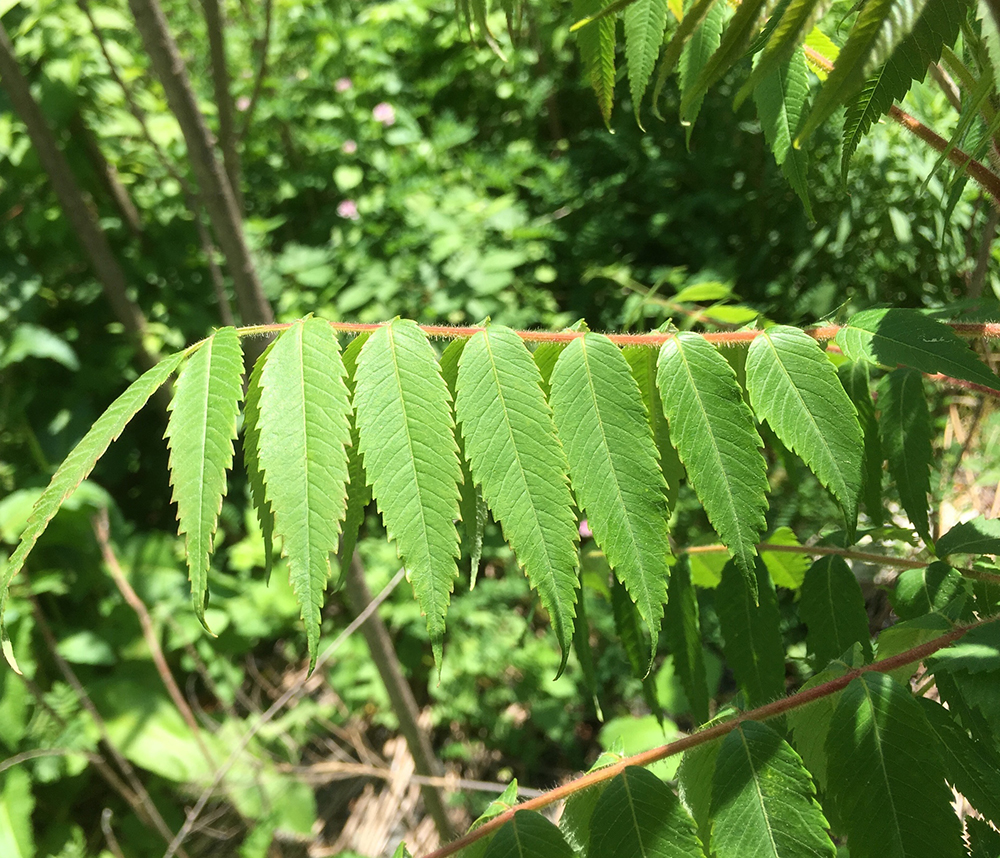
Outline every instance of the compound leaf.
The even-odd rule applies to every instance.
[[[13,669],[18,670],[2,618],[9,592],[10,582],[22,567],[35,544],[62,505],[90,473],[97,462],[113,441],[117,439],[132,418],[176,369],[186,354],[182,352],[166,358],[140,376],[113,402],[91,427],[58,468],[44,491],[35,503],[16,549],[7,562],[0,578],[0,639],[6,659]]]
[[[259,440],[259,460],[266,487],[266,498],[274,514],[274,534],[283,538],[282,554],[288,558],[291,585],[298,598],[307,636],[311,670],[316,661],[324,590],[331,571],[330,553],[337,549],[340,523],[345,513],[348,472],[347,449],[350,444],[349,393],[344,381],[345,371],[336,337],[327,322],[312,318],[294,323],[274,342],[261,373]]]
[[[576,572],[578,532],[568,483],[568,464],[540,385],[540,373],[519,336],[506,327],[493,325],[469,339],[459,361],[456,410],[473,476],[482,487],[484,497],[549,614],[562,650],[562,667],[568,655],[573,633],[574,603],[578,585]]]
[[[755,582],[753,571],[755,547],[765,526],[766,494],[768,486],[765,461],[759,450],[762,444],[731,365],[703,338],[695,334],[681,333],[665,343],[660,350],[657,379],[672,439],[687,470],[689,480],[703,504],[708,518],[752,587]]]
[[[752,406],[759,417],[766,420],[781,441],[798,455],[837,499],[844,513],[849,531],[855,527],[862,477],[863,439],[855,408],[840,382],[835,369],[814,339],[799,329],[785,326],[774,326],[763,331],[751,344],[746,363],[747,388]]]
[[[958,818],[951,807],[952,795],[945,782],[945,772],[934,735],[921,708],[909,692],[887,675],[871,671],[853,680],[842,693],[827,734],[828,786],[847,836],[852,858],[938,858],[964,855]]]
[[[591,819],[589,855],[605,858],[631,858],[638,855],[647,858],[704,858],[705,853],[695,831],[694,823],[672,791],[654,774],[638,766],[628,766],[608,784],[598,800]]]
[[[447,608],[457,572],[459,537],[454,522],[459,516],[459,480],[461,476],[448,388],[441,375],[434,350],[416,323],[398,318],[376,330],[362,348],[357,364],[354,403],[366,475],[384,520],[389,538],[396,541],[426,623],[436,659],[440,665]]]
[[[667,533],[666,484],[657,464],[656,448],[638,388],[625,357],[607,337],[592,332],[572,341],[560,356],[552,372],[550,402],[557,428],[569,461],[572,487],[596,540],[633,601],[651,634],[651,658],[656,652],[669,572],[667,561],[671,555]]]
[[[761,858],[779,858],[805,856],[833,858],[837,851],[827,832],[828,824],[815,797],[815,786],[799,755],[770,726],[746,720],[729,733],[723,741],[717,757],[714,775],[711,810],[713,818],[712,851],[719,858],[742,858],[750,855]]]
[[[219,513],[226,490],[226,474],[232,463],[242,389],[243,362],[239,339],[233,327],[219,329],[191,355],[178,376],[165,435],[170,452],[169,469],[174,501],[177,505],[178,535],[185,535],[185,549],[195,613],[203,626],[210,561]]]
[[[1000,391],[1000,378],[990,370],[949,326],[911,309],[874,309],[860,312],[847,321],[836,336],[836,343],[848,358],[893,368],[899,365],[908,366],[926,373],[940,373],[955,378],[983,385],[993,390]]]

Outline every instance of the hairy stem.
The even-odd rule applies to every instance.
[[[512,818],[515,812],[521,810],[538,810],[593,786],[614,778],[628,766],[645,766],[723,737],[745,721],[764,721],[817,701],[843,690],[850,682],[868,672],[889,672],[898,668],[921,660],[954,643],[972,629],[995,621],[997,616],[967,625],[957,626],[939,637],[891,657],[848,671],[842,676],[749,711],[741,713],[732,719],[657,748],[625,758],[610,766],[591,772],[535,798],[519,804],[457,840],[433,852],[426,854],[423,858],[446,858],[484,837],[490,835]]]

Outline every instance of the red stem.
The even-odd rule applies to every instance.
[[[536,810],[615,777],[628,766],[645,766],[722,737],[745,721],[762,721],[801,707],[843,690],[850,682],[868,672],[887,672],[923,659],[958,640],[971,629],[995,621],[996,616],[969,625],[956,627],[942,636],[893,656],[859,668],[849,670],[842,676],[741,714],[732,719],[657,748],[625,758],[613,765],[594,771],[532,799],[519,804],[455,841],[427,854],[423,858],[446,858],[500,828],[519,810]]]

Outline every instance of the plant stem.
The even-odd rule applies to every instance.
[[[511,819],[516,811],[540,809],[617,776],[628,766],[645,766],[723,737],[745,721],[763,721],[812,703],[841,691],[855,679],[869,672],[887,672],[925,658],[957,641],[970,630],[994,621],[998,618],[992,617],[969,625],[957,626],[945,634],[896,655],[859,668],[849,670],[842,676],[738,715],[732,719],[657,748],[625,758],[610,766],[591,772],[535,798],[519,804],[457,840],[424,856],[424,858],[446,858],[495,831]]]

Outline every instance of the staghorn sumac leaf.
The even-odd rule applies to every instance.
[[[597,97],[599,107],[605,124],[609,125],[614,98],[615,70],[616,17],[610,15],[597,18],[577,31],[576,36],[586,75]],[[577,19],[592,18],[599,15],[614,0],[572,0],[573,13]]]
[[[883,522],[882,487],[883,464],[884,460],[871,388],[868,364],[862,361],[852,361],[842,364],[838,369],[838,376],[857,411],[859,423],[864,439],[863,485],[862,496],[868,516],[875,526],[881,526]]]
[[[988,368],[950,327],[915,310],[894,308],[866,310],[851,317],[836,335],[835,341],[848,358],[893,368],[899,365],[908,366],[926,373],[938,373],[985,386],[1000,392],[1000,378]]]
[[[722,742],[715,764],[711,806],[712,820],[712,852],[719,858],[790,858],[804,856],[815,858],[833,858],[837,851],[827,832],[828,824],[816,799],[815,785],[800,756],[779,734],[765,724],[746,720],[730,732]]]
[[[715,602],[724,643],[726,659],[750,707],[761,705],[784,695],[785,687],[785,652],[780,630],[780,615],[773,586],[762,560],[755,564],[757,590],[752,591],[732,561],[726,564],[716,594]]]
[[[365,472],[390,538],[396,541],[426,623],[436,662],[441,663],[446,613],[457,572],[459,537],[454,522],[459,516],[459,480],[461,476],[449,392],[431,344],[415,322],[398,318],[376,330],[361,349],[356,370],[354,401]]]
[[[641,104],[662,45],[667,23],[667,0],[634,0],[624,10],[625,55],[631,96],[636,120],[641,127],[640,114]]]
[[[632,858],[637,855],[646,858],[704,858],[705,853],[697,836],[694,823],[670,788],[652,773],[638,766],[628,766],[607,785],[596,804],[591,818],[589,855],[605,858]]]
[[[16,549],[7,562],[0,578],[0,639],[5,657],[13,669],[18,669],[2,618],[8,597],[11,580],[20,571],[33,547],[62,505],[90,473],[96,463],[135,415],[177,368],[186,353],[181,352],[166,358],[136,379],[105,411],[95,422],[58,468],[44,491],[35,503]]]
[[[887,374],[878,385],[879,430],[890,473],[895,482],[903,507],[917,531],[927,544],[931,543],[928,513],[930,486],[930,468],[933,457],[931,419],[927,405],[921,372],[905,367]]]
[[[838,820],[846,833],[852,858],[957,858],[964,855],[958,818],[951,807],[952,795],[945,783],[945,770],[934,735],[921,708],[909,692],[887,675],[870,671],[853,680],[841,694],[825,740],[828,762],[828,791],[835,803]]]
[[[856,525],[858,500],[862,482],[863,438],[854,406],[837,377],[836,371],[817,342],[801,330],[785,326],[774,326],[764,330],[751,344],[746,361],[747,388],[752,406],[758,417],[766,420],[781,441],[798,455],[837,499],[844,512],[848,530],[852,532]]]
[[[340,523],[345,513],[348,472],[347,449],[350,444],[349,393],[344,381],[345,372],[336,336],[326,321],[311,318],[295,323],[276,340],[261,371],[259,438],[258,457],[266,488],[266,498],[274,514],[274,534],[283,540],[282,554],[287,557],[291,584],[300,604],[309,649],[310,671],[316,662],[324,591],[331,571],[330,554],[337,549]]]
[[[482,486],[483,495],[548,612],[562,651],[561,673],[570,649],[573,631],[574,605],[578,586],[576,545],[579,537],[568,481],[568,464],[540,385],[540,374],[520,337],[508,328],[493,325],[469,339],[460,358],[457,384],[456,411],[474,479]]]
[[[177,504],[178,534],[185,536],[185,550],[191,585],[192,602],[198,620],[207,628],[204,614],[207,598],[208,576],[218,518],[227,486],[226,475],[232,463],[242,389],[243,360],[238,335],[233,327],[219,329],[193,353],[179,373],[169,410],[170,414],[165,435],[170,452],[169,467],[173,502]]]
[[[946,557],[952,554],[1000,554],[1000,519],[987,519],[982,515],[971,520],[958,524],[937,540],[935,550],[938,556]]]
[[[687,135],[689,140],[692,127],[700,111],[705,95],[701,94],[686,99],[687,93],[692,89],[720,45],[728,8],[726,2],[715,2],[707,11],[703,20],[684,44],[678,63],[678,82],[682,98],[681,120],[687,127]],[[673,38],[665,53],[665,60],[669,53],[674,40]],[[684,25],[683,20],[675,36],[679,35]],[[692,4],[692,10],[701,5],[699,1]]]
[[[571,342],[559,357],[552,372],[550,399],[555,423],[569,460],[571,485],[597,542],[636,606],[650,633],[651,657],[655,656],[666,593],[671,553],[667,535],[666,484],[657,465],[656,448],[640,394],[625,356],[606,336],[590,333]]]
[[[529,858],[529,856],[545,856],[545,858],[574,858],[573,852],[564,839],[558,828],[538,812],[522,810],[514,813],[513,817],[496,832],[484,854],[484,858]]]
[[[709,519],[752,588],[757,583],[753,571],[755,548],[765,524],[767,482],[765,461],[759,450],[762,444],[733,369],[715,348],[698,335],[681,333],[662,345],[658,362],[657,379],[673,442]]]
[[[872,651],[865,601],[858,581],[846,562],[839,556],[828,556],[816,560],[807,571],[801,591],[800,614],[807,627],[806,641],[816,665],[821,668],[839,657],[855,643],[860,644],[866,661],[871,661]]]
[[[673,568],[668,586],[668,597],[665,613],[665,634],[675,669],[690,703],[692,715],[696,723],[704,723],[709,718],[709,693],[700,628],[699,606],[692,582],[687,558],[682,557]]]

